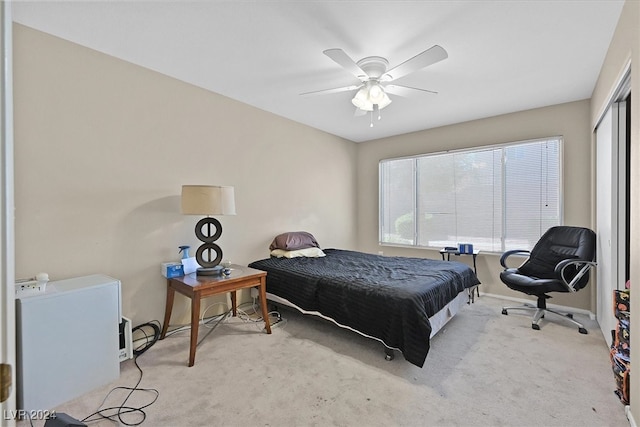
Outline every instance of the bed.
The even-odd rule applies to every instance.
[[[337,324],[383,343],[389,356],[395,350],[400,351],[408,362],[420,367],[424,365],[430,345],[429,341],[433,334],[469,300],[469,292],[480,283],[474,271],[465,263],[417,258],[382,256],[340,249],[323,249],[322,256],[276,257],[276,256],[252,262],[249,267],[266,271],[267,300],[293,307],[306,314],[318,315]]]

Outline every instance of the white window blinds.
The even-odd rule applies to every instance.
[[[502,252],[509,249],[530,249],[550,226],[561,224],[561,137],[549,138],[477,149],[381,161],[379,166],[380,180],[380,243],[428,247],[454,246],[460,243],[472,243],[476,249],[494,252]]]

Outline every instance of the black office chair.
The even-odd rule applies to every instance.
[[[596,266],[595,258],[596,248],[596,234],[588,228],[565,226],[556,226],[547,230],[531,251],[521,250],[511,250],[506,252],[501,256],[500,263],[504,269],[500,274],[500,279],[511,289],[537,297],[537,308],[529,304],[516,307],[506,307],[502,308],[502,314],[507,315],[509,310],[531,310],[535,311],[532,323],[532,329],[540,330],[539,321],[548,313],[553,313],[564,317],[579,327],[579,332],[587,335],[587,331],[582,324],[574,320],[572,313],[563,313],[546,308],[546,299],[551,298],[547,293],[554,292],[577,292],[588,284],[590,268]],[[507,260],[511,255],[529,255],[523,264],[516,268],[507,267]]]

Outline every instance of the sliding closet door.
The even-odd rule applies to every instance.
[[[627,277],[628,265],[628,242],[626,237],[628,233],[627,200],[628,189],[627,152],[627,108],[628,104],[624,99],[613,103],[600,122],[596,130],[596,174],[597,258],[598,265],[596,269],[597,281],[597,319],[607,343],[611,345],[611,330],[616,328],[612,308],[612,294],[614,289],[622,289]]]
[[[617,281],[617,262],[613,250],[616,246],[616,237],[612,230],[616,228],[613,223],[615,215],[613,201],[614,190],[612,150],[613,142],[613,113],[611,107],[600,122],[596,130],[596,189],[597,243],[597,256],[598,265],[596,270],[598,291],[597,296],[597,320],[609,346],[611,342],[610,330],[615,328],[614,317],[610,314],[612,305],[612,292]]]

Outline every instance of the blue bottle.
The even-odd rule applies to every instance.
[[[186,259],[190,257],[189,254],[189,252],[190,246],[179,246],[179,253],[182,253],[182,259]]]

